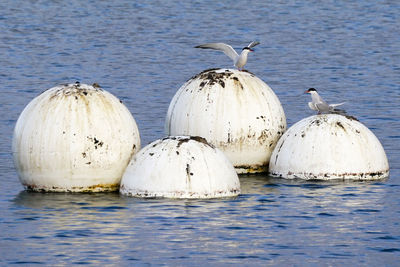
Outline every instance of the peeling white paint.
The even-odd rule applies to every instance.
[[[384,150],[381,144],[374,134],[366,127],[353,117],[334,114],[325,114],[308,117],[294,124],[279,140],[271,156],[269,167],[269,171],[271,175],[287,178],[316,179],[328,180],[331,179],[347,179],[368,180],[381,179],[389,176],[389,164]]]
[[[93,86],[77,83],[54,87],[44,92],[32,100],[22,112],[15,126],[13,140],[13,153],[14,161],[21,183],[29,189],[39,191],[69,191],[73,192],[88,191],[103,191],[118,190],[121,177],[132,155],[140,149],[140,138],[138,129],[135,121],[128,109],[114,96],[95,85]]]
[[[186,135],[201,136],[224,152],[233,164],[238,173],[266,172],[271,153],[279,138],[286,129],[286,118],[279,100],[267,84],[249,72],[230,69],[218,69],[205,71],[192,78],[179,89],[170,103],[165,125],[167,135]]]
[[[157,140],[146,146],[133,157],[126,170],[121,181],[120,193],[126,195],[138,197],[156,197],[179,198],[212,198],[237,196],[240,192],[240,182],[233,166],[222,152],[209,144],[204,138],[198,137],[176,136]]]

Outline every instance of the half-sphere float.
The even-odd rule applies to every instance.
[[[374,134],[366,127],[353,117],[334,114],[326,114],[308,117],[296,123],[281,137],[272,154],[269,166],[269,171],[272,176],[277,176],[286,178],[319,179],[327,180],[332,179],[347,179],[368,180],[381,179],[389,176],[389,164],[384,150],[381,144]]]
[[[279,138],[286,129],[286,118],[279,100],[270,87],[252,73],[229,69],[211,69],[203,72],[195,76],[188,81],[177,91],[170,104],[165,125],[167,135],[187,135],[200,136],[223,151],[233,164],[238,173],[245,173],[266,172],[271,153]]]
[[[128,166],[122,178],[120,190],[121,194],[139,197],[193,198],[212,198],[237,196],[240,192],[240,185],[238,177],[232,165],[222,152],[211,145],[203,138],[199,137],[176,136],[178,137],[169,137],[155,141],[145,147],[134,156]]]
[[[12,146],[14,161],[21,183],[28,189],[38,191],[82,192],[107,191],[118,190],[122,175],[133,154],[140,150],[140,139],[138,129],[135,121],[128,109],[123,105],[121,101],[95,84],[93,86],[76,83],[54,87],[44,92],[32,100],[25,108],[21,114],[15,126]]]

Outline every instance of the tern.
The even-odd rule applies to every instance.
[[[243,70],[244,65],[248,62],[247,61],[248,53],[254,51],[252,48],[257,45],[261,43],[260,42],[254,41],[247,46],[243,48],[241,54],[239,55],[230,45],[223,43],[208,43],[196,46],[195,48],[210,49],[219,50],[225,53],[228,57],[232,59],[234,64],[239,70]]]
[[[342,110],[336,109],[336,107],[343,105],[345,102],[337,104],[329,104],[324,101],[315,88],[310,88],[304,92],[307,93],[311,94],[312,102],[308,102],[308,106],[313,110],[318,111],[318,114],[325,113],[344,113],[344,111]]]

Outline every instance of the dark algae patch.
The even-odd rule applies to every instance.
[[[92,88],[86,86],[77,81],[78,82],[76,82],[72,84],[61,84],[62,88],[61,88],[57,90],[51,95],[50,100],[58,96],[69,96],[73,97],[77,100],[81,97],[85,97],[89,95],[91,95],[92,92],[103,91],[100,86],[99,84],[95,83],[92,85]]]
[[[336,121],[336,125],[344,130],[345,130],[345,129],[342,123],[338,121],[337,123]]]
[[[222,88],[225,88],[225,82],[224,80],[228,78],[232,75],[233,75],[233,72],[226,70],[223,72],[217,72],[215,71],[219,69],[211,69],[204,71],[193,77],[192,76],[192,80],[195,79],[199,79],[203,81],[200,84],[200,90],[205,86],[207,85],[212,86],[215,84],[219,84]]]
[[[205,138],[198,136],[190,136],[188,137],[180,138],[178,142],[177,147],[178,148],[184,143],[186,143],[190,141],[191,140],[193,140],[201,143],[212,148],[214,148],[215,147],[210,144],[209,144]],[[171,137],[171,139],[176,140],[176,138],[175,137]]]
[[[218,84],[223,88],[227,87],[226,86],[226,80],[231,79],[232,79],[235,85],[243,90],[244,88],[243,84],[241,83],[239,78],[234,76],[234,72],[228,69],[223,70],[221,69],[214,68],[212,69],[208,69],[204,71],[203,71],[189,79],[188,82],[192,80],[198,79],[202,81],[200,82],[199,87],[200,92],[206,85],[211,86]],[[254,76],[251,72],[250,75]],[[246,71],[244,71],[248,73],[250,72]]]

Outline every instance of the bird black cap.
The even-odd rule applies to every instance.
[[[241,50],[247,50],[254,51],[254,50],[248,47],[245,47]]]
[[[310,88],[303,93],[306,93],[316,92],[318,91],[314,88]]]

